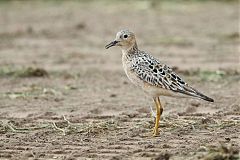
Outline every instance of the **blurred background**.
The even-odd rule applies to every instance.
[[[150,51],[162,60],[173,66],[179,63],[181,68],[198,67],[212,69],[236,67],[238,62],[237,55],[236,41],[239,37],[238,30],[238,5],[237,1],[209,1],[203,0],[181,1],[140,0],[136,1],[110,1],[106,0],[96,1],[86,1],[82,0],[76,1],[51,0],[35,1],[3,1],[1,3],[0,31],[1,35],[1,65],[5,63],[19,65],[25,65],[36,64],[51,70],[58,69],[67,69],[70,67],[78,67],[73,63],[86,63],[84,67],[96,66],[106,67],[106,65],[110,65],[118,63],[120,59],[115,57],[121,53],[117,50],[109,51],[104,50],[104,45],[115,37],[117,31],[127,28],[136,33],[140,48]],[[70,57],[84,55],[87,60],[81,62],[81,59]],[[115,54],[106,55],[105,53],[111,53],[116,52]],[[67,66],[63,61],[65,60],[67,61]],[[115,65],[120,68],[121,66]]]
[[[29,145],[33,147],[35,156],[41,154],[44,158],[63,157],[70,154],[74,157],[90,157],[111,158],[122,154],[131,157],[152,157],[161,156],[182,157],[186,159],[190,152],[196,152],[199,146],[213,145],[217,146],[218,141],[226,141],[229,137],[232,143],[237,146],[239,127],[239,115],[240,111],[239,102],[239,59],[239,4],[237,0],[124,0],[120,1],[116,0],[24,0],[18,1],[0,0],[0,117],[1,123],[0,130],[3,134],[1,140],[8,143],[0,154],[3,157],[19,157],[30,156],[26,150],[21,153],[15,148],[16,143],[23,148]],[[119,48],[112,48],[107,50],[103,47],[115,38],[116,33],[122,29],[129,29],[136,34],[139,49],[147,51],[164,63],[175,69],[184,79],[207,95],[215,99],[216,103],[210,104],[201,101],[185,99],[174,99],[162,98],[165,106],[162,139],[149,139],[144,135],[150,132],[153,124],[149,109],[152,100],[147,98],[129,82],[122,68],[121,57],[121,52]],[[85,130],[76,129],[70,133],[68,138],[62,138],[48,123],[63,121],[62,115],[66,115],[71,122],[80,123],[94,130],[89,134],[85,134]],[[14,135],[10,125],[20,128],[36,127],[32,130],[27,130],[28,136],[22,133]],[[218,131],[211,135],[213,128],[203,128],[206,123],[210,125],[219,125]],[[42,140],[39,135],[44,137],[44,146],[36,146],[32,139]],[[71,148],[61,148],[63,143],[68,144]],[[152,145],[152,150],[140,150],[144,148],[149,148],[148,145]],[[43,149],[47,145],[56,149]],[[195,119],[189,119],[190,116],[200,116]],[[84,138],[90,138],[95,140],[84,141]],[[25,138],[25,143],[20,143],[21,138]],[[162,153],[164,147],[169,154]],[[196,126],[194,132],[189,126]],[[205,134],[199,138],[200,131]],[[7,128],[3,125],[7,120]],[[113,147],[108,147],[112,141]],[[120,138],[125,140],[122,144]],[[201,116],[208,120],[202,120]],[[51,144],[54,140],[57,144]],[[63,127],[61,122],[58,126]],[[104,145],[103,150],[99,149]],[[187,138],[191,135],[192,139]]]

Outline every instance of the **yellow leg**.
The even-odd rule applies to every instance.
[[[153,131],[153,135],[155,136],[159,135],[159,128],[158,130],[159,126],[160,117],[163,111],[163,109],[161,105],[159,97],[157,97],[155,98],[154,99],[156,109],[156,113],[155,126]]]
[[[157,99],[160,110],[160,117],[162,115],[163,109],[163,108],[160,102],[160,98],[158,97]]]

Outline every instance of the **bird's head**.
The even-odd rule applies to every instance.
[[[104,47],[107,49],[114,46],[120,46],[122,49],[127,50],[130,48],[132,48],[136,43],[136,41],[134,33],[128,30],[123,30],[119,31],[116,35],[116,38],[111,42]]]

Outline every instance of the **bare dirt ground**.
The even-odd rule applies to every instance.
[[[147,1],[112,1],[75,2],[71,1],[19,1],[17,2],[0,2],[0,159],[129,159],[189,160],[202,159],[210,160],[214,159],[231,160],[239,158],[240,126],[239,63],[238,2],[164,2],[160,3]],[[120,49],[116,48],[108,50],[103,49],[105,45],[114,38],[117,31],[124,28],[129,28],[137,34],[139,48],[148,51],[165,63],[175,68],[178,73],[183,76],[186,81],[209,96],[215,99],[215,103],[210,103],[199,100],[189,99],[161,98],[164,107],[164,111],[160,126],[161,132],[160,137],[152,137],[151,133],[154,123],[149,106],[153,106],[152,99],[130,84],[122,69]]]

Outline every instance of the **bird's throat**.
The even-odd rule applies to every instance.
[[[134,44],[126,48],[122,48],[122,52],[126,54],[134,54],[138,52],[138,47],[136,41]]]

